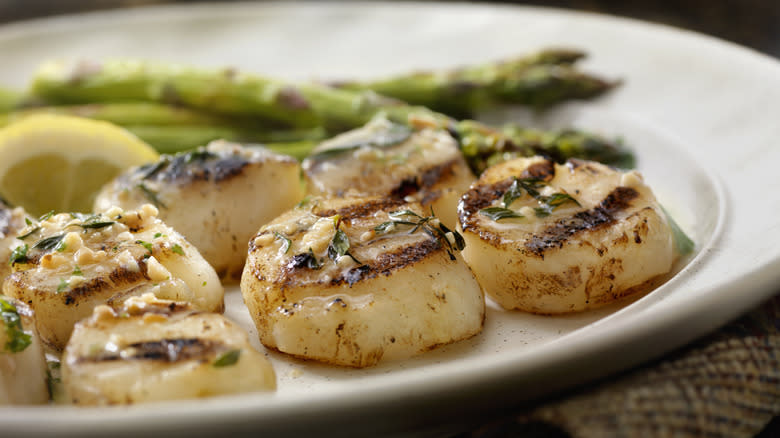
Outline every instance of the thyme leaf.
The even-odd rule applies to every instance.
[[[445,246],[448,254],[451,260],[455,260],[454,251],[462,251],[465,247],[465,239],[456,231],[451,230],[439,221],[431,210],[431,216],[424,217],[413,211],[409,210],[402,210],[394,212],[387,213],[391,220],[378,225],[373,229],[377,233],[383,233],[391,231],[398,226],[410,226],[413,228],[408,232],[411,234],[421,230],[439,242],[439,244]],[[406,220],[409,218],[413,220]]]
[[[498,221],[503,219],[514,218],[520,218],[524,217],[524,216],[510,209],[502,207],[488,207],[480,210],[479,209],[479,213],[489,218],[494,221]]]
[[[158,193],[151,189],[144,183],[140,183],[136,186],[150,202],[157,207],[167,208],[165,204],[158,198]]]
[[[47,251],[58,248],[60,245],[64,237],[64,234],[58,234],[40,240],[34,244],[32,248]]]
[[[237,363],[240,357],[241,349],[234,349],[226,352],[222,354],[214,361],[213,366],[219,368],[233,365]]]

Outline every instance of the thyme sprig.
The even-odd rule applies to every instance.
[[[495,221],[511,218],[523,218],[525,216],[509,208],[514,201],[524,196],[526,193],[532,197],[538,202],[539,206],[533,209],[536,217],[544,217],[548,216],[557,208],[565,203],[572,202],[581,207],[579,202],[569,194],[563,192],[555,193],[551,195],[541,195],[540,190],[548,184],[542,180],[534,178],[514,178],[513,182],[503,195],[502,199],[501,206],[488,207],[480,210],[479,213]]]
[[[374,228],[374,232],[380,234],[389,232],[400,226],[409,226],[413,228],[407,233],[412,234],[421,230],[436,240],[447,249],[447,252],[451,260],[455,260],[454,252],[463,250],[465,247],[465,241],[461,235],[456,231],[451,230],[438,220],[432,210],[430,216],[423,216],[411,210],[407,209],[388,213],[391,220],[380,224]]]

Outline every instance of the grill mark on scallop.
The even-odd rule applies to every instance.
[[[520,178],[525,179],[531,178],[545,181],[549,181],[553,179],[555,175],[555,167],[553,161],[549,160],[538,162],[533,164],[528,167],[521,173]]]
[[[318,209],[315,207],[311,212],[320,217],[330,217],[336,215],[341,216],[342,221],[347,222],[356,219],[370,216],[381,210],[385,211],[389,211],[399,206],[404,204],[404,201],[396,198],[380,198],[369,200],[363,203],[351,203],[343,207],[334,209]]]
[[[169,338],[160,340],[137,342],[129,344],[117,352],[102,352],[96,355],[78,357],[78,363],[91,362],[105,362],[121,360],[135,360],[156,361],[170,363],[199,359],[205,362],[207,358],[227,349],[223,343],[208,339],[196,338]]]
[[[482,209],[489,206],[492,202],[501,197],[511,185],[513,181],[512,179],[507,179],[488,185],[478,185],[468,190],[464,195],[458,207],[458,213],[460,221],[465,230],[475,226],[476,219],[475,214]]]
[[[577,234],[609,225],[615,222],[615,214],[630,207],[631,201],[640,195],[635,189],[627,187],[617,187],[604,198],[599,205],[590,210],[579,212],[569,217],[560,219],[541,233],[532,236],[525,242],[525,247],[530,253],[542,258],[546,250],[554,248],[561,248],[566,241]]]
[[[442,248],[438,240],[431,238],[398,248],[391,252],[385,252],[375,259],[364,264],[351,269],[328,281],[328,284],[333,285],[347,284],[351,286],[360,281],[371,279],[379,275],[389,276],[392,272],[421,261]],[[287,264],[282,270],[282,274],[276,283],[285,288],[303,284],[303,282],[296,281],[300,271],[310,269],[302,265],[294,264]]]

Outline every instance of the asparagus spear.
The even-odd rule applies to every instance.
[[[52,62],[44,64],[33,77],[32,93],[54,103],[84,103],[142,101],[185,105],[189,107],[226,115],[250,115],[296,127],[312,127],[321,125],[321,120],[308,98],[296,86],[264,77],[240,73],[233,69],[209,70],[131,60],[111,60],[101,63],[76,62],[72,63]],[[361,96],[351,94],[334,96],[336,101],[340,97],[348,105]]]
[[[119,103],[94,103],[75,105],[41,106],[15,110],[0,115],[0,126],[7,124],[15,120],[29,115],[41,113],[49,113],[64,114],[106,121],[119,125],[214,125],[237,124],[224,117],[208,114],[191,109],[150,102],[121,102]]]
[[[80,103],[142,101],[179,104],[219,114],[253,116],[294,127],[324,126],[329,132],[336,133],[365,123],[378,112],[403,105],[399,100],[382,97],[383,93],[393,95],[411,103],[440,108],[460,116],[471,112],[487,102],[500,101],[522,102],[542,108],[568,98],[585,98],[597,95],[610,88],[613,84],[574,70],[570,64],[583,56],[580,51],[550,50],[531,56],[503,62],[463,68],[445,73],[419,73],[368,84],[342,84],[340,89],[312,83],[293,84],[260,76],[242,73],[233,69],[207,70],[175,65],[158,64],[134,60],[111,60],[101,63],[75,62],[71,63],[55,62],[45,64],[33,75],[32,90],[34,94],[56,103]]]
[[[355,91],[372,90],[380,94],[397,98],[414,105],[422,105],[458,118],[472,116],[475,111],[485,106],[499,102],[525,104],[541,109],[569,99],[585,99],[597,96],[613,87],[614,83],[578,71],[570,65],[586,55],[582,52],[562,49],[542,51],[531,55],[495,63],[464,67],[446,71],[423,71],[370,82],[336,82],[334,86]]]
[[[471,121],[458,122],[457,132],[464,156],[474,172],[478,175],[488,167],[510,159],[522,156],[545,155],[560,163],[570,158],[577,158],[597,161],[617,167],[630,168],[635,166],[634,156],[623,144],[621,140],[611,141],[599,135],[575,130],[546,131],[524,128],[517,125],[510,124],[497,131]]]
[[[227,115],[236,114],[261,117],[267,122],[286,122],[295,127],[319,127],[329,134],[336,133],[362,125],[378,114],[383,114],[395,120],[405,122],[412,120],[448,129],[461,140],[465,154],[476,172],[483,170],[489,157],[494,161],[507,154],[531,155],[544,146],[565,158],[574,153],[594,154],[592,145],[605,147],[607,143],[589,142],[586,149],[584,139],[579,139],[578,147],[566,146],[565,136],[549,144],[537,141],[531,142],[521,136],[512,136],[474,121],[459,121],[421,106],[413,106],[377,94],[372,91],[355,91],[335,88],[319,84],[307,83],[296,85],[228,70],[210,71],[191,68],[119,60],[96,65],[74,64],[69,67],[58,63],[44,65],[34,77],[32,89],[39,96],[55,102],[103,102],[144,99],[156,102],[172,102]],[[163,144],[164,135],[158,135],[159,142]]]

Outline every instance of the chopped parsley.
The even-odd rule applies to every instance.
[[[185,254],[183,249],[179,244],[175,243],[173,244],[172,244],[171,248],[174,253],[184,256]]]
[[[144,255],[144,259],[148,258],[152,255],[153,251],[153,244],[142,240],[136,240],[134,243],[139,244],[145,248],[148,252],[148,253]]]
[[[60,282],[57,287],[56,292],[59,293],[60,293],[66,290],[69,286],[69,281],[64,279],[61,279]]]
[[[240,357],[241,349],[233,349],[222,354],[214,361],[213,366],[219,368],[233,365],[237,363]]]
[[[23,244],[25,245],[18,246],[14,248],[10,256],[9,263],[11,265],[19,263],[25,263],[28,261],[27,254],[29,248],[27,244]]]
[[[76,265],[71,275],[76,276],[83,276],[83,274],[79,266],[77,265]]]
[[[0,316],[4,322],[7,339],[4,348],[5,351],[15,353],[20,352],[27,348],[31,343],[31,335],[24,333],[20,316],[14,304],[3,297],[0,297]]]

